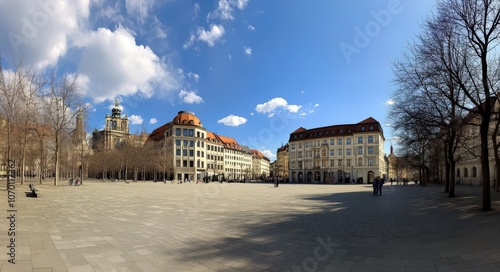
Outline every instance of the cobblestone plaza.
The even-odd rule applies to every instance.
[[[450,199],[444,194],[442,186],[386,185],[382,196],[373,196],[371,186],[364,184],[348,185],[312,185],[282,184],[276,189],[272,184],[194,183],[181,184],[141,182],[136,183],[87,181],[81,186],[60,185],[56,187],[48,185],[37,185],[41,198],[29,198],[24,195],[28,190],[27,184],[16,186],[15,264],[9,263],[8,204],[4,181],[0,195],[2,202],[0,232],[2,250],[0,271],[44,272],[55,271],[265,271],[500,271],[500,193],[492,192],[492,212],[480,212],[481,187],[457,185],[456,192],[458,197]]]

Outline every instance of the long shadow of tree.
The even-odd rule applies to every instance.
[[[386,187],[383,196],[372,196],[370,192],[357,192],[310,195],[297,202],[301,205],[293,207],[294,203],[282,203],[263,212],[257,216],[249,209],[234,207],[237,215],[230,218],[222,218],[225,228],[217,230],[200,229],[200,237],[193,237],[193,243],[187,248],[173,254],[182,262],[197,262],[219,271],[234,271],[239,269],[253,271],[261,270],[270,271],[292,271],[296,267],[306,267],[310,270],[323,269],[328,270],[329,266],[341,266],[343,262],[350,262],[356,269],[356,263],[362,264],[369,258],[373,259],[382,258],[389,252],[393,263],[407,263],[418,250],[426,250],[429,260],[440,254],[441,246],[453,243],[465,243],[460,239],[475,233],[493,230],[500,222],[500,215],[496,213],[484,214],[470,207],[478,207],[480,196],[480,188],[476,191],[471,189],[454,199],[443,196],[440,187],[400,186]],[[315,250],[320,246],[322,254],[327,253],[330,258],[318,260]],[[205,239],[204,232],[221,234],[219,239]],[[204,215],[208,218],[215,215],[207,208]],[[426,267],[429,263],[414,263]],[[325,250],[324,243],[330,246]],[[279,210],[286,206],[286,211]],[[485,248],[493,246],[484,244]]]

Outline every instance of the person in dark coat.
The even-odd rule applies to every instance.
[[[375,177],[373,181],[373,195],[377,195],[378,193],[378,188],[379,178],[377,177]]]
[[[385,180],[383,177],[379,179],[378,184],[378,191],[379,195],[382,195],[382,187],[385,182]]]

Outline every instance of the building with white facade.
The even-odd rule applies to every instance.
[[[385,140],[380,122],[371,117],[355,124],[334,125],[330,126],[308,129],[301,127],[290,134],[289,143],[289,178],[291,183],[370,183],[377,176],[384,176],[386,172],[386,166],[384,156],[384,144]]]

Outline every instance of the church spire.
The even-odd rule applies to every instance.
[[[121,110],[119,105],[119,101],[117,97],[115,100],[115,105],[113,109],[112,110],[112,117],[119,117],[117,118],[121,117]]]

